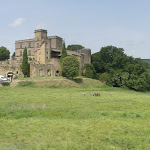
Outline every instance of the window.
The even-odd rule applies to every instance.
[[[39,38],[37,38],[37,41],[39,41]]]
[[[39,43],[37,43],[37,47],[39,47]]]
[[[28,47],[31,48],[31,42],[29,42]]]
[[[20,45],[20,48],[22,48],[22,42]]]
[[[31,56],[31,50],[28,50],[28,56]]]
[[[22,56],[22,51],[20,51],[20,56]]]

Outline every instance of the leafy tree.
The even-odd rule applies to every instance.
[[[79,67],[80,65],[78,60],[75,56],[71,55],[72,56],[68,56],[63,59],[62,66],[62,76],[69,78],[72,78],[72,80],[74,76],[75,77],[79,75]]]
[[[148,64],[148,63],[141,61],[142,60],[138,58],[134,58],[125,54],[124,55],[124,50],[122,48],[118,48],[113,46],[108,46],[106,47],[102,47],[102,49],[98,52],[92,55],[92,64],[93,64],[95,68],[97,73],[106,73],[110,76],[109,77],[107,84],[112,85],[116,87],[126,86],[131,89],[138,91],[150,90],[150,75],[148,71],[148,70],[150,67]]]
[[[24,75],[25,76],[29,75],[29,68],[28,59],[27,52],[27,48],[25,47],[23,54],[22,68],[22,71]]]
[[[84,67],[85,71],[84,75],[88,78],[95,78],[96,76],[96,72],[94,67],[93,64],[85,64]]]
[[[124,50],[122,48],[118,48],[113,46],[108,46],[106,47],[102,47],[100,51],[101,52],[98,52],[94,54],[92,54],[92,64],[93,64],[95,68],[97,73],[111,72],[112,69],[123,69],[124,65],[125,64],[127,60],[127,56],[124,54]]]
[[[61,58],[60,59],[62,64],[63,59],[67,56],[66,45],[65,47],[65,42],[64,42],[62,47]]]
[[[75,44],[76,45],[68,45],[67,50],[71,50],[74,51],[79,50],[85,47],[81,46],[83,45],[79,45]]]
[[[9,59],[10,58],[10,54],[9,50],[5,47],[1,46],[3,47],[0,47],[0,61]]]

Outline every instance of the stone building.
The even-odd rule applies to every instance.
[[[61,67],[60,62],[61,52],[62,48],[63,40],[61,37],[57,36],[47,36],[47,30],[39,29],[40,30],[35,30],[35,35],[33,39],[20,40],[15,42],[15,56],[10,59],[9,65],[19,68],[19,65],[22,63],[23,55],[24,48],[26,47],[30,65],[30,75],[31,77],[36,76],[52,76],[59,75],[61,71]],[[73,55],[77,57],[80,63],[80,71],[83,72],[83,68],[84,64],[89,63],[91,63],[91,50],[89,49],[80,49],[82,50],[72,51],[67,51],[67,55]],[[17,73],[21,71],[19,70],[15,72]],[[21,75],[22,74],[18,75],[21,76]]]

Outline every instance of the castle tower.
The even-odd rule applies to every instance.
[[[91,49],[83,48],[82,50],[81,48],[81,53],[85,54],[84,55],[84,64],[91,64]]]
[[[39,29],[40,30],[35,30],[34,34],[35,32],[35,59],[40,63],[45,64],[46,62],[46,47],[45,42],[43,45],[43,42],[47,40],[47,30]]]
[[[41,41],[47,38],[47,30],[39,29],[37,30],[35,30],[34,34],[35,32],[35,41]]]

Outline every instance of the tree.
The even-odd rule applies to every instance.
[[[79,67],[80,65],[78,60],[75,56],[71,55],[72,56],[68,56],[63,59],[62,66],[62,76],[69,78],[72,78],[72,80],[74,76],[75,77],[79,75]]]
[[[85,71],[84,75],[88,78],[95,78],[96,76],[96,72],[94,67],[93,64],[85,64],[84,67]]]
[[[9,50],[5,47],[1,46],[3,47],[0,47],[0,61],[4,60],[8,60],[10,58],[10,54]]]
[[[113,68],[114,70],[117,69],[123,69],[124,66],[125,68],[125,64],[127,61],[127,57],[125,53],[124,55],[124,50],[122,48],[118,48],[113,46],[109,46],[105,47],[102,47],[100,51],[94,54],[92,54],[92,64],[93,64],[95,68],[97,73],[99,73],[110,72]]]
[[[15,51],[12,56],[16,57],[15,56]]]
[[[100,51],[92,55],[92,64],[93,64],[95,68],[97,73],[107,73],[109,78],[107,81],[107,84],[117,87],[126,86],[131,89],[138,91],[150,90],[150,76],[148,72],[149,67],[148,63],[141,61],[142,60],[138,58],[134,58],[125,54],[124,55],[124,50],[122,48],[118,48],[113,46],[108,46],[106,47],[102,47]]]
[[[22,71],[24,75],[25,76],[29,75],[29,68],[28,59],[27,52],[27,48],[25,47],[23,54],[22,68]]]
[[[79,45],[75,44],[76,45],[68,45],[67,50],[71,50],[74,51],[79,50],[85,47],[81,46],[83,45]]]
[[[65,47],[65,42],[64,42],[62,47],[61,58],[60,59],[62,64],[63,59],[67,56],[66,45]]]

